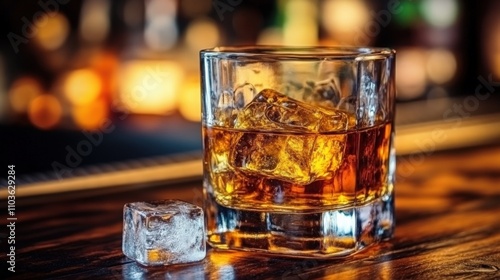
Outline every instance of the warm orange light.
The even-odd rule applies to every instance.
[[[81,35],[83,39],[89,42],[98,43],[103,41],[107,36],[110,30],[110,19],[109,14],[111,5],[109,1],[95,0],[87,0],[82,3],[80,18],[80,24],[79,24]]]
[[[210,278],[217,279],[224,279],[226,278],[231,279],[235,279],[235,271],[233,265],[235,259],[241,258],[243,253],[239,252],[228,252],[216,251],[212,250],[207,256],[210,261],[217,269],[212,270],[210,273]],[[237,238],[234,238],[235,242],[238,242]]]
[[[451,80],[455,75],[457,67],[457,63],[455,57],[451,51],[444,49],[436,49],[428,52],[427,63],[427,70],[428,78],[432,81],[437,84],[442,84],[447,82]]]
[[[426,75],[426,55],[423,49],[416,48],[414,49],[404,49],[398,50],[398,58],[396,61],[396,83],[398,88],[397,93],[399,99],[412,99],[421,96],[424,92],[427,84]]]
[[[185,40],[187,45],[193,50],[199,51],[201,49],[212,47],[218,45],[220,40],[220,33],[216,23],[211,19],[208,18],[204,19],[199,19],[195,20],[187,27],[185,35]]]
[[[46,14],[38,21],[33,24],[37,27],[37,32],[35,32],[35,37],[38,44],[43,48],[50,50],[54,50],[58,48],[63,44],[67,37],[69,33],[69,23],[67,19],[63,14],[51,12]]]
[[[201,108],[200,85],[200,81],[197,79],[193,79],[184,83],[181,94],[179,96],[179,110],[183,117],[188,120],[197,122],[201,120]]]
[[[38,80],[34,78],[30,77],[22,77],[14,81],[9,91],[9,98],[12,109],[16,112],[21,113],[25,113],[28,109],[29,104],[31,103],[33,99],[42,93],[42,88]]]
[[[62,113],[62,109],[60,103],[58,99],[52,95],[48,94],[42,94],[33,99],[29,106],[28,116],[32,124],[42,129],[49,129],[57,125],[60,121]]]
[[[283,36],[281,28],[269,27],[262,30],[257,40],[257,44],[262,45],[279,45],[283,44]]]
[[[101,94],[107,98],[109,103],[114,97],[113,95],[116,94],[117,80],[117,73],[119,65],[119,62],[116,54],[112,52],[101,52],[92,57],[89,63],[90,67],[99,75],[102,85],[102,90]]]
[[[366,30],[363,30],[368,27],[366,25],[370,19],[370,16],[368,8],[365,2],[360,0],[327,0],[323,2],[321,19],[323,26],[332,39],[352,44],[361,44],[359,36],[366,36],[372,34],[367,34]]]
[[[318,40],[317,5],[316,1],[302,0],[290,0],[286,2],[285,11],[286,14],[283,29],[283,42],[287,45],[297,45],[301,46],[308,45],[316,45]]]
[[[77,105],[84,105],[88,104],[92,102],[100,95],[102,88],[102,83],[100,78],[94,71],[86,69],[82,69],[80,70],[76,70],[68,74],[64,82],[64,93],[66,97],[72,104]]]
[[[76,125],[83,129],[87,129],[89,130],[99,128],[102,124],[105,118],[107,118],[109,112],[106,103],[103,99],[99,99],[87,105],[77,106],[73,108],[71,113],[74,121]]]
[[[179,64],[162,60],[154,61],[139,60],[126,63],[122,68],[119,98],[120,100],[130,112],[142,114],[158,114],[163,115],[171,113],[175,109],[178,95],[183,76],[182,68]]]

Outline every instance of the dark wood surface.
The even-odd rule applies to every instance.
[[[398,181],[396,187],[397,224],[395,238],[349,258],[332,260],[294,259],[240,252],[217,251],[210,249],[205,260],[194,264],[154,268],[145,268],[126,258],[121,252],[122,208],[125,203],[134,201],[173,198],[201,204],[201,182],[186,183],[177,185],[130,189],[119,192],[95,194],[81,194],[78,198],[53,196],[29,200],[17,199],[16,210],[16,273],[6,271],[7,228],[2,226],[2,250],[1,261],[2,273],[14,279],[500,279],[500,146],[485,147],[400,158],[398,162]],[[6,212],[2,210],[1,220],[6,221]],[[6,201],[1,202],[7,210]]]

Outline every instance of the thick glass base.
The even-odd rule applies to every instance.
[[[394,205],[393,192],[389,194],[365,204],[341,209],[329,209],[319,212],[294,212],[290,213],[231,209],[218,204],[211,193],[206,193],[205,206],[208,235],[208,243],[213,247],[221,249],[232,249],[270,253],[301,257],[337,257],[351,255],[370,245],[392,237],[394,228]]]

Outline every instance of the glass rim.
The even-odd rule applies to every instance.
[[[396,52],[394,49],[382,47],[328,46],[292,46],[270,45],[248,45],[244,46],[221,46],[200,50],[201,57],[213,57],[229,59],[240,59],[244,58],[251,59],[262,59],[293,60],[301,60],[305,59],[309,60],[338,59],[366,59],[385,58],[394,56]]]

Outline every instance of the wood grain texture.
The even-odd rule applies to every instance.
[[[122,208],[125,203],[133,201],[174,198],[197,204],[201,204],[201,182],[171,186],[165,186],[128,190],[118,193],[103,193],[83,196],[79,198],[49,196],[25,203],[21,200],[17,201],[16,209],[18,220],[16,224],[16,273],[7,272],[11,279],[500,279],[500,146],[486,147],[428,155],[400,158],[398,165],[398,181],[396,188],[397,223],[395,236],[391,241],[380,244],[349,258],[328,260],[296,259],[239,252],[217,251],[210,249],[205,260],[194,264],[154,268],[143,267],[124,257],[121,251]],[[6,241],[7,231],[4,226],[0,231],[2,238],[1,270],[6,270]],[[6,211],[2,211],[1,220],[6,221]]]

